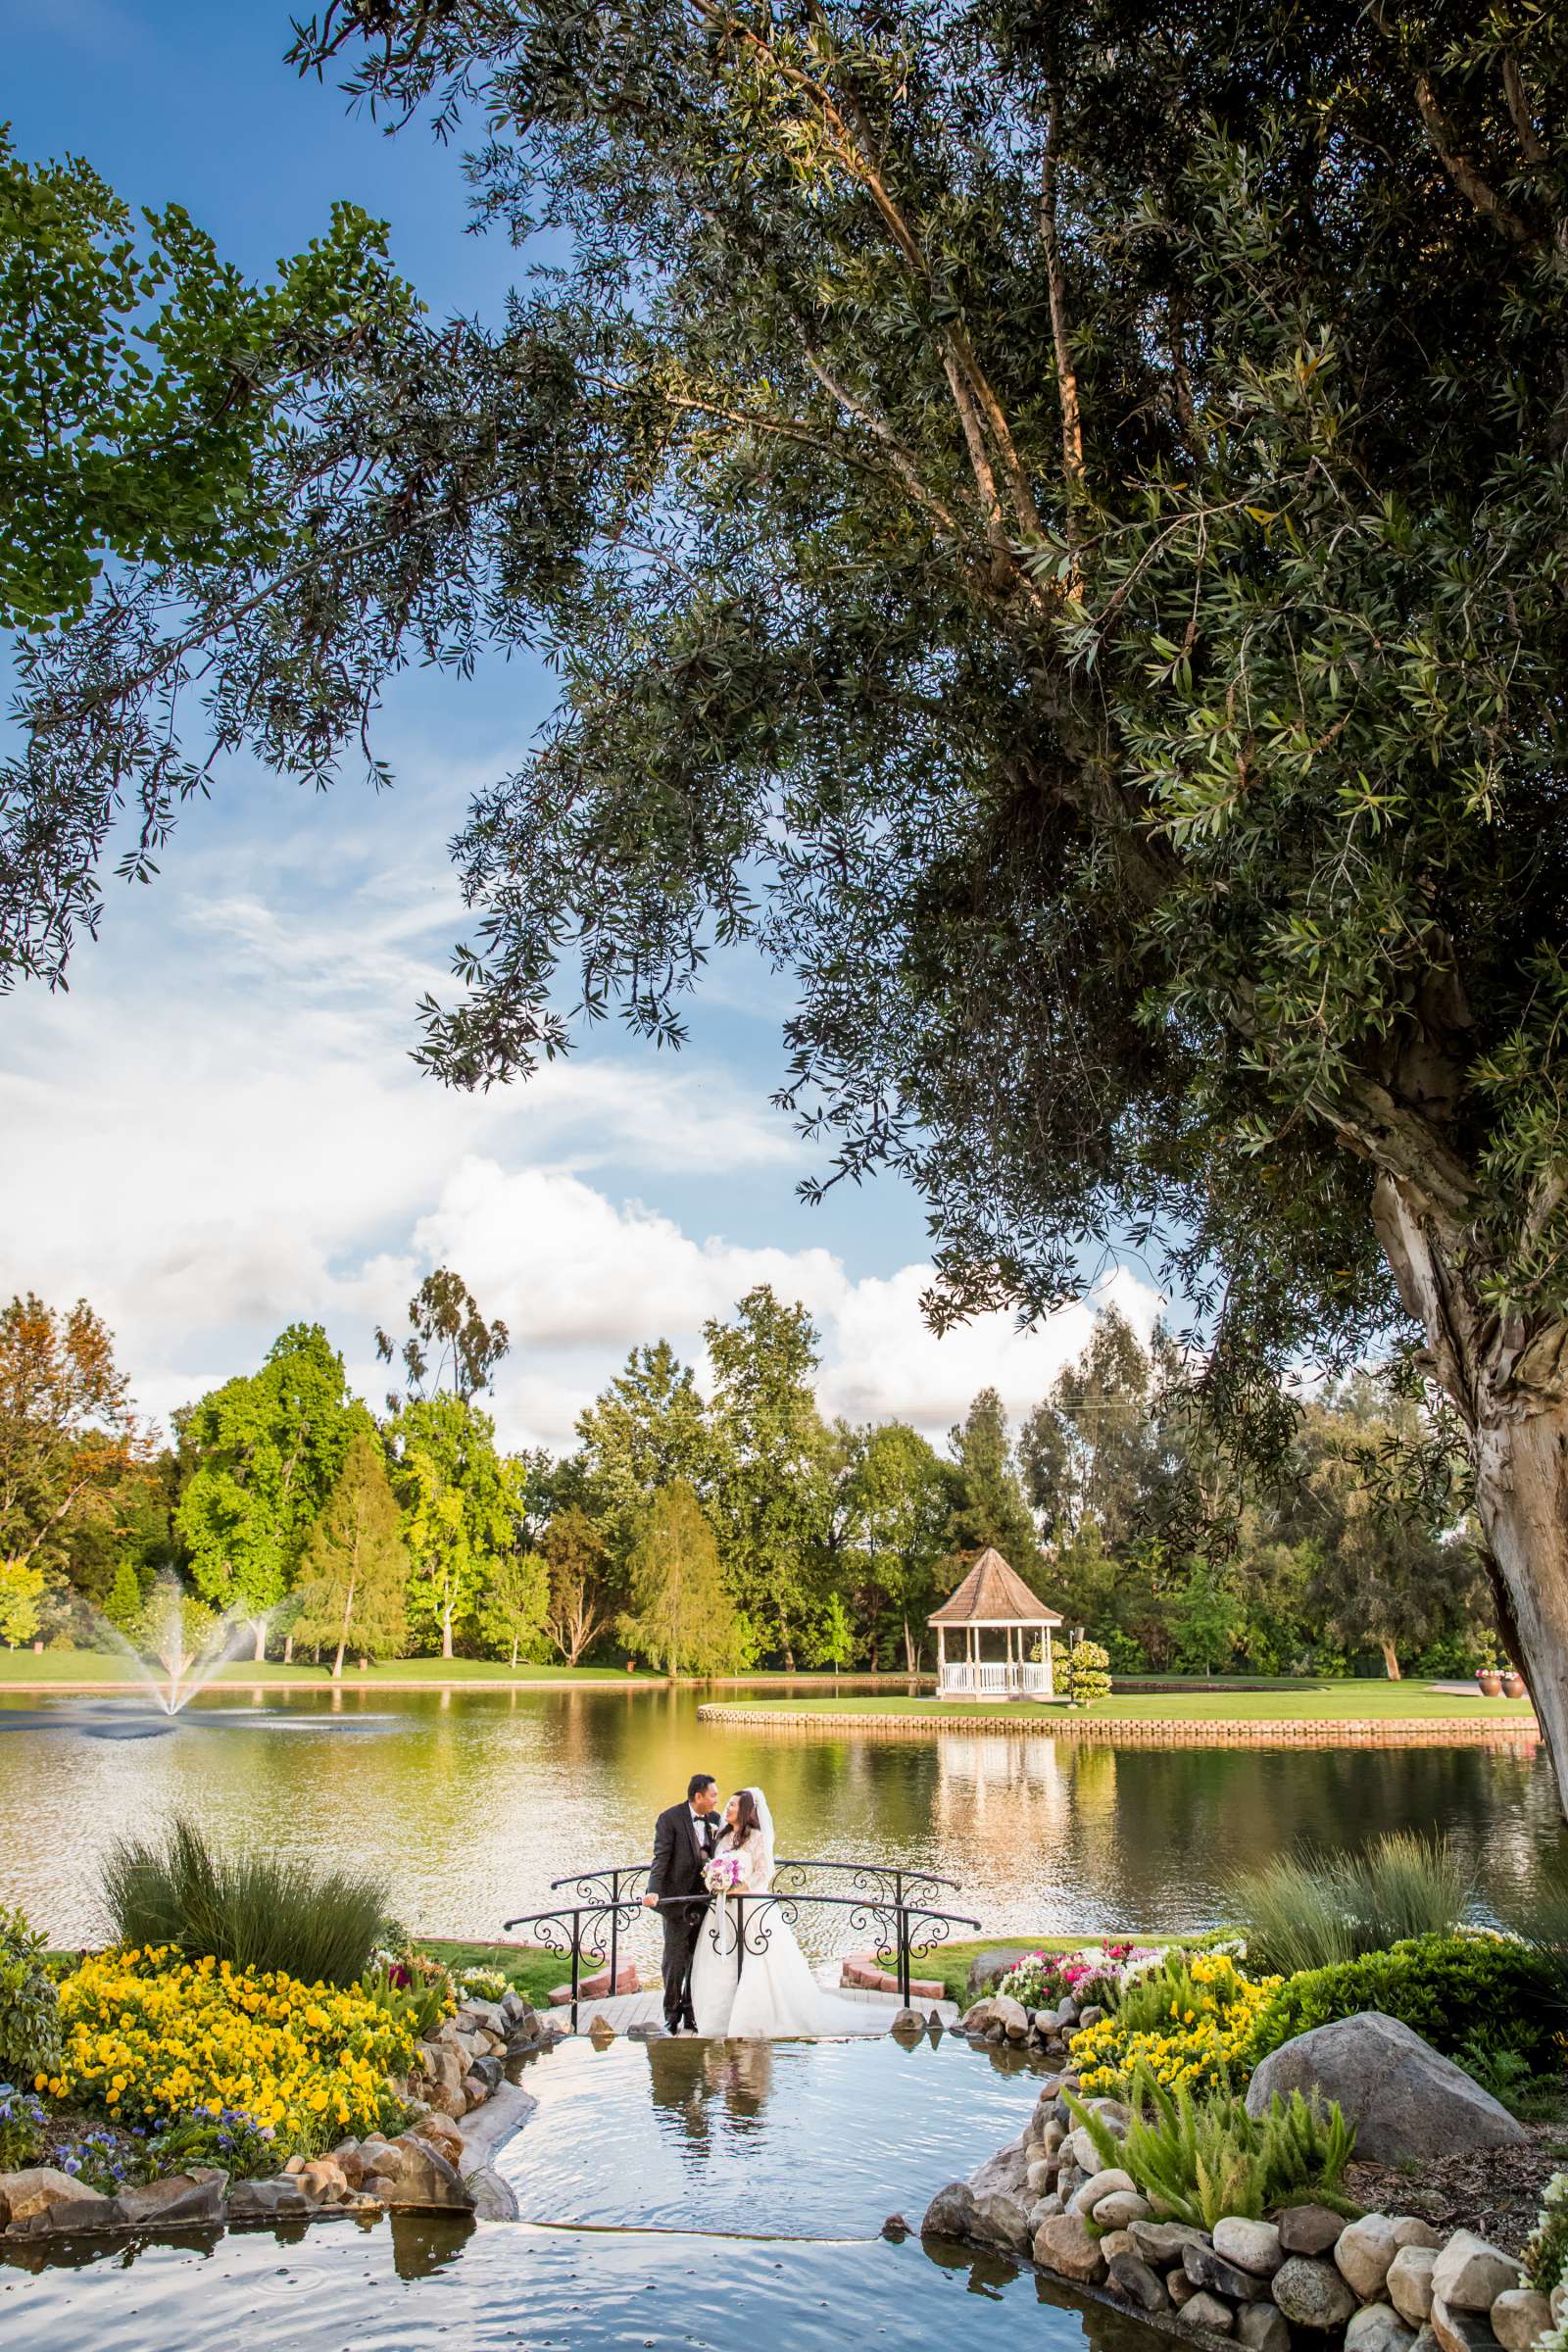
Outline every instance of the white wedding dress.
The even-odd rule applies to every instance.
[[[773,1884],[774,1844],[771,1817],[761,1790],[752,1789],[761,1827],[737,1846],[728,1831],[721,1835],[714,1854],[736,1853],[744,1868],[740,1905],[726,1895],[716,1896],[699,1934],[691,1979],[692,2008],[700,2034],[752,2039],[858,2034],[880,2032],[886,2021],[875,2004],[844,2000],[823,1989],[816,1982],[779,1903],[744,1899],[768,1894]],[[745,1964],[739,1965],[737,1915],[744,1919]]]

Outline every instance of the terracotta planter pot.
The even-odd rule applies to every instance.
[[[1501,1694],[1501,1677],[1496,1669],[1479,1669],[1476,1678],[1479,1690],[1484,1696],[1494,1697]]]
[[[1523,1698],[1526,1694],[1526,1686],[1523,1678],[1517,1671],[1509,1670],[1501,1675],[1501,1685],[1502,1694],[1511,1699]]]

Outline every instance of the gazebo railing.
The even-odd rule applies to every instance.
[[[986,1661],[960,1660],[944,1662],[939,1672],[938,1694],[988,1697],[1026,1696],[1048,1698],[1054,1696],[1053,1670],[1042,1661]]]

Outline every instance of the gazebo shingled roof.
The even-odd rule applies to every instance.
[[[1063,1618],[1041,1601],[994,1546],[982,1551],[953,1595],[927,1619],[931,1626],[997,1624],[1061,1625]]]

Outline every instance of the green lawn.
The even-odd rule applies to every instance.
[[[452,1968],[478,1967],[498,1969],[505,1974],[525,2000],[545,2011],[550,1991],[570,1979],[569,1959],[534,1946],[522,1946],[485,1942],[462,1942],[416,1936],[417,1945]]]
[[[1282,1680],[1263,1690],[1200,1686],[1176,1693],[1113,1695],[1091,1709],[1091,1719],[1166,1720],[1407,1719],[1462,1716],[1479,1720],[1531,1718],[1530,1701],[1461,1696],[1433,1690],[1418,1681],[1312,1681]],[[1022,1702],[939,1701],[931,1697],[890,1693],[746,1700],[748,1714],[807,1714],[825,1717],[905,1716],[943,1722],[971,1719],[997,1726],[1060,1723],[1069,1711],[1058,1706]]]
[[[341,1686],[346,1689],[377,1683],[463,1684],[557,1683],[646,1684],[661,1678],[626,1674],[624,1669],[522,1663],[514,1671],[504,1661],[422,1657],[374,1665],[364,1671],[346,1664]],[[6,1685],[46,1684],[63,1688],[96,1684],[131,1684],[141,1679],[131,1661],[117,1653],[80,1649],[48,1649],[36,1654],[29,1648],[0,1649],[0,1689]],[[288,1665],[271,1660],[229,1662],[211,1679],[223,1685],[289,1684],[331,1688],[330,1669],[300,1660]]]

